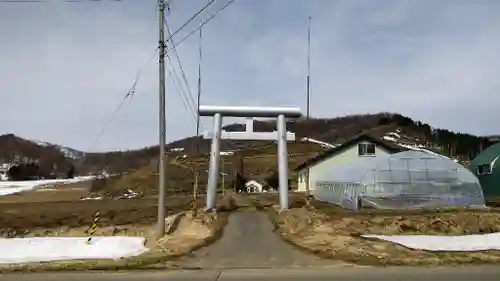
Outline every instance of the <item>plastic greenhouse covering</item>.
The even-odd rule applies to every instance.
[[[416,209],[454,207],[485,207],[485,202],[481,186],[476,176],[467,169],[450,158],[419,151],[406,151],[398,153],[380,156],[368,159],[364,159],[338,167],[318,176],[314,192],[314,196],[319,200],[339,205],[344,208],[356,210],[362,207],[368,207],[380,209]]]

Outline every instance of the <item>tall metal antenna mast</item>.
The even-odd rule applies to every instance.
[[[202,52],[202,29],[200,26],[199,33],[199,56],[198,73],[197,94],[197,107],[201,106],[200,105],[201,93],[201,72]],[[200,115],[198,109],[197,112],[197,122],[196,135],[199,136],[200,122]],[[199,153],[199,142],[197,142],[197,153]]]
[[[311,40],[311,23],[312,19],[309,15],[308,22],[308,31],[307,38],[308,42],[307,55],[307,69],[306,92],[306,99],[307,97],[306,106],[306,124],[309,125],[310,115],[310,62]],[[306,180],[305,178],[306,186],[306,203],[309,207],[310,203],[309,201],[310,193],[310,176],[309,169],[310,168],[306,167]]]
[[[310,62],[311,42],[311,23],[312,19],[309,15],[308,22],[308,42],[307,61],[307,85],[306,83],[307,98],[306,115],[307,121],[309,121],[310,115]]]
[[[197,95],[197,110],[196,131],[196,135],[198,139],[196,141],[196,153],[199,154],[200,152],[200,141],[202,140],[200,137],[200,118],[199,109],[201,97],[201,73],[202,51],[202,29],[200,25],[199,32],[199,57],[198,72]],[[196,166],[193,171],[194,175],[193,197],[192,208],[195,213],[197,208],[196,202],[197,198],[197,193],[199,178],[199,172]]]

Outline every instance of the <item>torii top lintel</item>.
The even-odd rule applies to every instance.
[[[213,116],[217,113],[219,113],[223,116],[230,117],[266,117],[264,118],[278,117],[279,115],[283,115],[287,118],[298,118],[302,116],[300,108],[296,107],[280,107],[258,106],[224,106],[204,105],[200,105],[198,111],[201,116]]]

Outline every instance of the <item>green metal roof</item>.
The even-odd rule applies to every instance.
[[[497,144],[492,145],[486,149],[473,159],[471,164],[470,167],[476,169],[474,168],[478,165],[486,164],[489,164],[496,158],[500,156],[500,143],[495,143]]]

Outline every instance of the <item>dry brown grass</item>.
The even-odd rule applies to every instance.
[[[238,157],[224,157],[224,168],[229,174],[226,178],[226,186],[231,186],[233,179],[233,171],[236,167],[241,165],[242,168],[240,172],[245,177],[261,181],[277,170],[276,145],[272,143],[266,144],[264,149],[258,145],[259,149],[252,149],[248,147],[244,150],[238,152],[241,157],[241,163]],[[194,168],[198,169],[199,173],[199,188],[198,192],[204,193],[208,176],[207,172],[209,159],[206,155],[190,155],[185,159],[182,158],[176,159],[174,155],[170,155],[166,171],[168,175],[167,186],[167,190],[169,194],[176,195],[191,194],[193,189],[194,179]],[[99,193],[109,196],[115,196],[123,193],[124,190],[129,189],[145,195],[155,195],[157,191],[158,170],[156,161],[152,161],[147,165],[104,183],[99,191]],[[318,145],[298,142],[289,144],[289,165],[291,179],[295,176],[294,168],[308,159],[315,156],[324,150]],[[219,185],[223,184],[219,179]],[[237,160],[239,163],[232,163]]]
[[[372,265],[434,265],[474,263],[500,263],[500,251],[494,251],[453,253],[413,250],[393,243],[377,240],[371,240],[360,237],[361,234],[383,234],[387,235],[408,234],[453,235],[488,233],[500,231],[500,214],[496,212],[478,212],[463,210],[449,211],[445,213],[397,214],[361,214],[354,216],[348,213],[341,217],[337,211],[331,218],[320,210],[312,211],[301,208],[275,215],[276,222],[284,239],[302,248],[325,257],[363,264]]]
[[[224,211],[219,214],[187,211],[180,214],[180,219],[174,230],[159,240],[155,240],[155,224],[139,221],[133,223],[113,225],[109,223],[99,226],[95,235],[102,236],[139,236],[146,237],[146,245],[150,250],[146,253],[139,256],[117,260],[89,260],[85,261],[79,260],[17,265],[6,265],[0,266],[0,273],[14,272],[76,270],[105,270],[159,268],[177,268],[176,259],[212,242],[219,238],[226,223],[228,214]],[[88,227],[82,226],[71,227],[67,226],[49,227],[36,227],[27,231],[10,233],[9,237],[61,236],[85,236]]]
[[[100,212],[100,216],[99,227],[110,225],[145,224],[151,224],[156,221],[157,207],[157,198],[140,198],[138,199],[130,199],[114,200],[110,199],[98,200],[54,202],[36,202],[6,203],[0,204],[0,236],[3,233],[24,233],[36,228],[42,228],[49,229],[57,227],[64,226],[73,228],[82,226],[86,227],[90,225],[96,212]],[[191,207],[192,196],[171,196],[166,199],[165,209],[167,215],[189,210]],[[197,200],[200,207],[205,198],[201,197]]]
[[[333,205],[313,200],[311,209],[305,208],[305,194],[291,194],[290,199],[291,210],[281,213],[277,212],[278,194],[265,194],[247,196],[255,205],[268,210],[271,218],[284,240],[304,250],[326,258],[335,259],[365,265],[441,265],[479,263],[500,263],[500,251],[466,252],[434,252],[414,250],[392,243],[378,240],[361,238],[361,234],[399,235],[406,234],[452,235],[480,234],[485,233],[500,232],[500,210],[495,208],[487,210],[453,209],[438,211],[388,211],[366,210],[355,213]]]

